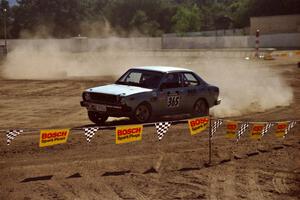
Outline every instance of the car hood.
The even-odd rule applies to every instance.
[[[85,91],[91,92],[109,94],[116,95],[127,96],[139,93],[146,92],[150,92],[154,90],[152,89],[144,88],[140,87],[124,85],[115,84],[111,84],[109,85],[101,86],[88,89]]]

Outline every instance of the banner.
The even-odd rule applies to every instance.
[[[281,122],[277,123],[277,124],[275,133],[276,137],[284,137],[286,133],[286,130],[288,126],[288,122]]]
[[[290,131],[300,122],[298,119],[282,121],[266,121],[260,122],[238,121],[233,121],[225,119],[211,118],[207,116],[186,120],[157,122],[144,124],[147,127],[155,126],[159,142],[166,135],[172,123],[181,124],[188,122],[189,130],[191,135],[195,135],[205,131],[209,126],[211,135],[212,137],[225,122],[226,126],[226,138],[239,140],[241,136],[249,131],[249,136],[253,139],[260,139],[268,133],[275,133],[276,137],[285,138]],[[22,129],[0,130],[0,132],[5,132],[7,145],[10,145],[17,136],[25,132],[35,132],[40,131],[39,147],[42,147],[65,143],[67,142],[70,131],[84,130],[84,134],[89,144],[97,132],[98,131],[115,129],[116,144],[127,143],[142,140],[143,124],[137,124],[135,125],[126,125],[116,126],[114,125],[97,127],[99,126],[86,126],[67,129],[49,129],[45,130],[29,129],[26,130]]]
[[[289,131],[295,126],[297,122],[296,121],[293,121],[289,122],[289,123],[287,128],[286,128],[284,137],[286,137]]]
[[[169,127],[171,126],[171,122],[158,122],[160,123],[155,123],[155,125],[157,133],[158,139],[161,140],[168,131]]]
[[[203,117],[199,118],[196,118],[188,120],[189,128],[191,135],[194,135],[204,131],[209,125],[209,118],[207,117]]]
[[[116,144],[128,143],[131,142],[138,141],[142,139],[143,125],[129,125],[127,126],[117,126],[116,129]]]
[[[254,123],[250,132],[250,137],[253,139],[260,139],[262,137],[262,133],[264,129],[264,127],[267,125],[264,123],[256,123],[255,125]]]
[[[95,134],[99,129],[98,127],[86,127],[88,128],[84,128],[84,133],[86,137],[87,142],[88,142],[90,143],[92,139]]]
[[[227,138],[231,139],[236,138],[236,134],[238,127],[238,122],[230,121],[229,121],[226,126],[227,127],[226,136]]]
[[[14,130],[10,130],[6,131],[7,141],[7,145],[10,145],[12,141],[13,140],[19,135],[24,132],[22,131],[24,130],[15,129]]]
[[[272,127],[273,125],[274,127],[274,123],[270,122],[267,122],[262,132],[262,136],[264,136],[267,132],[268,134],[268,132]]]
[[[241,137],[247,130],[249,126],[249,122],[244,122],[240,127],[240,128],[237,134],[237,140],[238,142]]]
[[[216,133],[218,128],[222,125],[223,121],[224,120],[219,119],[215,121],[212,126],[211,134],[212,136]]]
[[[69,129],[53,129],[51,130],[41,130],[40,133],[40,140],[39,147],[42,147],[55,145],[59,144],[66,143],[66,142],[68,138],[69,133]]]

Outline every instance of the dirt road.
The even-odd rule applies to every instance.
[[[10,146],[6,146],[5,133],[1,132],[0,143],[0,199],[152,199],[298,199],[300,192],[300,125],[296,126],[289,134],[285,140],[275,138],[274,134],[268,134],[260,141],[254,141],[245,136],[237,143],[224,137],[225,131],[223,127],[218,131],[213,140],[213,154],[211,167],[206,165],[208,158],[208,148],[207,132],[193,137],[189,135],[187,124],[172,126],[162,141],[158,142],[154,127],[145,128],[142,142],[119,145],[114,144],[114,130],[98,131],[89,145],[86,141],[82,131],[72,131],[67,144],[44,148],[38,148],[39,132],[35,131],[21,135]],[[111,79],[98,81],[85,80],[43,81],[21,80],[10,80],[0,79],[0,129],[13,128],[48,128],[71,127],[91,124],[87,118],[85,110],[79,107],[82,89],[111,82]],[[278,107],[262,113],[250,113],[233,119],[270,120],[300,118],[300,71],[293,62],[280,61],[267,61],[271,69],[280,71],[293,89],[294,95],[294,102],[289,107]]]

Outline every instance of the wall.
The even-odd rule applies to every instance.
[[[268,48],[268,47],[289,48],[300,48],[300,33],[286,33],[284,34],[278,34],[266,35],[262,35],[260,38],[260,46]],[[252,39],[252,45],[254,45],[254,41]]]
[[[215,37],[164,37],[162,41],[163,48],[168,49],[187,49],[208,48],[245,48],[249,47],[249,41],[248,43],[249,37],[247,36],[221,36],[217,37],[213,36]]]
[[[224,29],[209,31],[194,32],[178,33],[168,33],[162,35],[165,37],[174,37],[178,36],[191,37],[208,36],[236,36],[249,35],[250,29],[250,27],[246,27],[242,29]]]
[[[219,37],[164,37],[162,44],[164,49],[191,49],[212,48],[255,48],[255,36],[221,36]],[[300,47],[300,33],[288,33],[284,34],[260,35],[260,47],[270,48],[295,48]]]
[[[148,37],[148,38],[144,37],[144,38],[138,37],[140,38],[85,38],[55,39],[12,39],[8,40],[8,50],[10,51],[17,47],[17,46],[29,44],[37,48],[41,48],[46,45],[54,45],[60,49],[60,50],[77,52],[84,51],[95,51],[107,49],[117,49],[122,50],[122,49],[126,50],[130,49],[141,50],[152,50],[161,49],[161,37],[152,38]],[[0,44],[4,44],[4,40],[0,40]]]
[[[213,37],[174,37],[152,38],[100,38],[102,39],[95,38],[88,38],[80,40],[72,39],[38,39],[24,40],[20,39],[16,40],[8,40],[8,50],[10,51],[17,47],[17,46],[29,44],[37,48],[41,48],[45,45],[49,44],[50,46],[54,44],[59,47],[60,50],[76,52],[87,51],[116,50],[114,49],[123,50],[149,50],[172,49],[205,49],[228,48],[255,48],[255,36],[221,36]],[[300,48],[300,33],[287,33],[283,34],[261,35],[260,40],[260,47],[273,48]],[[0,40],[0,44],[4,44],[4,40]]]

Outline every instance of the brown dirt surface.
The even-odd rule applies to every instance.
[[[114,144],[114,130],[106,130],[98,131],[91,143],[87,143],[82,130],[72,131],[66,144],[42,148],[38,148],[39,134],[39,128],[77,127],[92,124],[88,121],[85,109],[80,107],[81,93],[86,88],[108,83],[113,80],[57,80],[53,81],[13,80],[0,79],[0,129],[4,130],[8,128],[34,128],[31,132],[26,132],[15,139],[10,146],[6,145],[5,132],[1,132],[0,143],[0,199],[130,199],[235,199],[298,199],[300,194],[300,127],[299,123],[284,139],[275,138],[274,134],[268,134],[259,141],[255,141],[244,135],[239,142],[225,138],[225,127],[220,128],[213,139],[212,160],[211,165],[207,165],[208,157],[208,145],[207,132],[191,137],[186,124],[171,126],[166,136],[159,143],[154,127],[144,128],[143,140],[139,142],[119,145]],[[284,60],[266,61],[272,69],[281,71],[288,82],[292,87],[294,92],[294,101],[289,107],[278,107],[262,113],[251,113],[233,119],[262,120],[295,119],[300,117],[300,70],[295,63]]]

